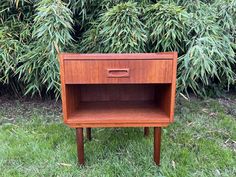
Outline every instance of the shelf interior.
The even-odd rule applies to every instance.
[[[150,123],[163,122],[168,122],[169,118],[167,114],[162,110],[158,106],[155,102],[141,101],[121,101],[115,102],[105,101],[101,102],[88,102],[80,103],[79,109],[70,115],[68,122],[71,123],[111,123],[109,122],[116,123],[142,123],[146,122]]]
[[[120,85],[112,84],[101,85],[97,84],[85,84],[77,85],[69,84],[66,85],[67,107],[67,118],[66,122],[69,124],[90,124],[127,123],[141,124],[150,123],[168,123],[170,118],[170,106],[169,108],[171,84],[118,84]]]

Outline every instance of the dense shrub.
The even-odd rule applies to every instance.
[[[40,92],[46,84],[46,92],[51,90],[55,92],[56,96],[59,96],[60,88],[60,84],[59,65],[57,57],[58,52],[63,50],[64,46],[69,45],[72,40],[71,36],[70,31],[72,31],[72,26],[73,21],[71,17],[72,15],[71,11],[67,8],[63,2],[55,0],[51,1],[46,0],[42,0],[37,4],[36,9],[36,14],[34,20],[32,34],[32,41],[27,48],[25,54],[21,56],[19,60],[20,64],[16,70],[16,72],[19,76],[25,83],[27,88],[26,93],[40,93]]]
[[[36,5],[34,10],[35,12],[34,18],[30,17],[32,19],[27,22],[28,18],[20,20],[20,22],[16,22],[14,21],[15,17],[13,15],[12,19],[3,21],[2,26],[3,30],[3,34],[7,33],[9,37],[5,36],[1,37],[0,43],[4,43],[5,44],[0,46],[3,51],[1,54],[1,62],[3,70],[1,72],[1,81],[5,83],[12,77],[18,77],[24,84],[25,89],[22,91],[26,94],[29,93],[34,94],[36,93],[40,95],[42,91],[53,91],[58,98],[60,92],[59,71],[59,66],[57,58],[57,50],[62,51],[72,40],[71,34],[73,21],[71,17],[72,13],[63,2],[56,0],[48,1],[50,0],[40,0]],[[15,26],[19,23],[18,29],[13,30],[10,35],[8,28],[17,27]]]
[[[15,94],[19,96],[25,92],[24,85],[22,85],[22,81],[18,79],[15,75],[15,71],[18,66],[19,59],[25,51],[27,45],[31,39],[31,30],[32,26],[31,24],[33,12],[33,6],[31,2],[22,0],[14,1],[16,0],[10,0],[4,1],[0,1],[0,85],[5,84],[10,87],[10,88]]]
[[[185,91],[187,94],[187,89],[190,87],[195,93],[203,96],[207,94],[209,87],[213,91],[217,91],[216,85],[213,83],[218,83],[218,86],[222,87],[222,85],[227,86],[234,83],[235,79],[235,74],[233,71],[232,66],[235,62],[235,53],[233,49],[232,35],[226,31],[227,29],[221,27],[219,21],[218,15],[214,15],[218,12],[215,7],[207,4],[203,4],[200,6],[196,6],[194,13],[190,14],[189,17],[190,28],[188,32],[192,37],[188,40],[188,49],[184,55],[180,56],[179,60],[178,81],[180,91]]]
[[[47,92],[58,97],[60,92],[59,67],[57,56],[58,51],[91,52],[116,52],[120,53],[129,52],[153,52],[170,51],[175,50],[179,52],[178,71],[178,91],[188,94],[190,90],[199,95],[204,96],[215,92],[219,88],[224,89],[235,83],[236,20],[236,0],[162,0],[158,1],[152,0],[103,0],[99,1],[93,0],[0,0],[0,85],[5,84],[17,94],[33,94],[41,95]]]
[[[157,3],[152,5],[147,8],[146,9],[146,13],[144,17],[147,27],[149,30],[149,40],[150,42],[148,47],[150,51],[154,52],[157,51],[177,51],[181,53],[185,51],[186,46],[186,42],[188,38],[187,30],[189,26],[188,21],[188,15],[189,15],[186,10],[182,7],[178,6],[174,3],[159,2]]]
[[[83,39],[81,48],[83,52],[98,52],[105,53],[112,52],[121,53],[128,52],[126,53],[137,52],[145,52],[145,44],[147,39],[145,27],[139,18],[140,14],[139,8],[138,8],[136,3],[128,2],[126,3],[121,3],[109,9],[105,12],[101,14],[100,18],[95,22],[93,24],[91,28],[87,31],[85,33],[84,39]]]

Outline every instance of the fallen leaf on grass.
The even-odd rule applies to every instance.
[[[212,116],[216,116],[218,114],[213,112],[208,115]]]
[[[176,166],[175,161],[172,160],[172,166],[175,170]]]
[[[58,165],[70,167],[72,166],[72,164],[62,163],[57,163]]]
[[[231,139],[229,138],[223,143],[225,144]]]
[[[185,100],[189,101],[189,98],[183,94],[181,92],[180,94]]]
[[[219,170],[217,168],[216,171],[217,176],[221,176],[221,174]]]
[[[236,152],[236,141],[235,141],[230,138],[228,138],[224,143],[224,147],[227,147],[231,149],[235,152]]]
[[[207,111],[209,110],[205,108],[201,110],[205,113],[210,113]]]
[[[193,122],[190,122],[186,125],[189,126],[193,124]]]

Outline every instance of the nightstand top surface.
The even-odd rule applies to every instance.
[[[87,60],[85,59],[91,60],[95,59],[96,60],[106,60],[110,59],[117,60],[115,59],[122,60],[137,60],[141,59],[141,60],[145,59],[149,60],[156,59],[172,60],[176,58],[177,52],[162,52],[158,53],[124,53],[120,54],[116,53],[111,53],[107,54],[103,53],[84,54],[74,53],[60,53],[60,54],[64,60],[68,59],[69,60],[80,59]]]

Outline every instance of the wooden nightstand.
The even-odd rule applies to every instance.
[[[80,164],[84,164],[83,128],[87,128],[87,136],[91,140],[91,128],[96,127],[145,127],[145,136],[149,132],[148,127],[154,127],[154,160],[156,164],[160,165],[161,127],[165,127],[174,121],[174,110],[176,86],[176,78],[177,56],[177,52],[166,52],[162,53],[148,53],[126,54],[82,54],[60,53],[60,64],[62,95],[62,100],[64,120],[65,124],[76,129],[77,141],[78,159]]]

